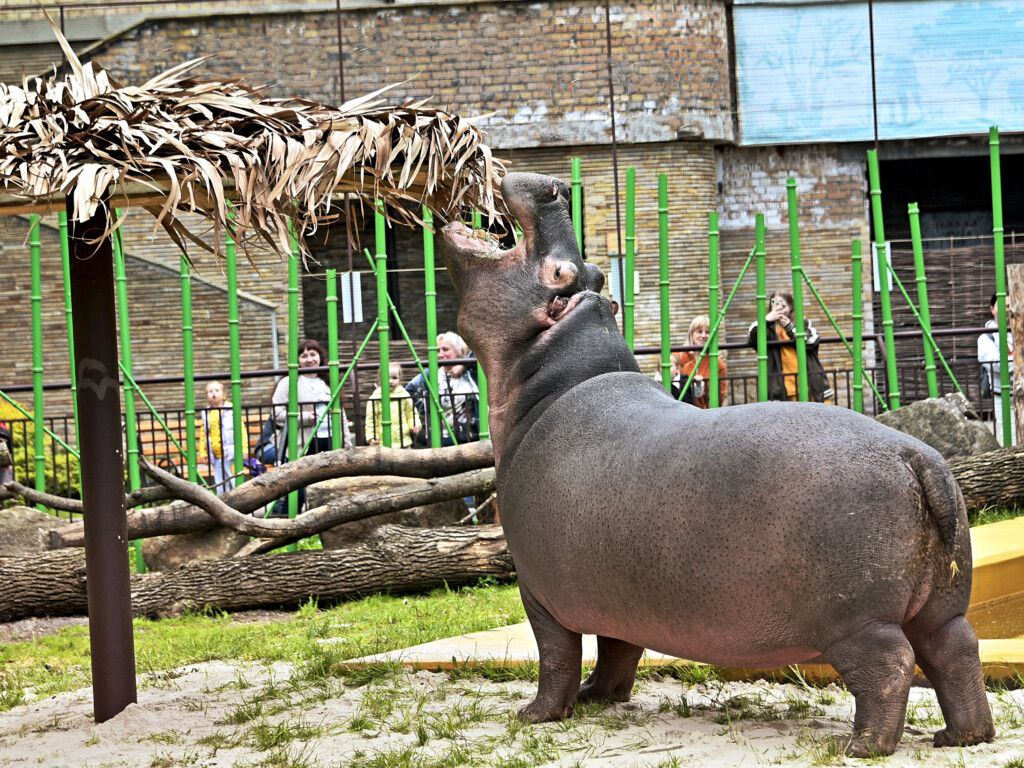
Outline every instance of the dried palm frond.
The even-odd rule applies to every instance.
[[[0,83],[0,192],[35,201],[72,199],[75,220],[86,222],[111,194],[140,186],[152,191],[146,206],[179,245],[189,240],[211,251],[210,246],[183,226],[181,212],[199,212],[211,220],[216,231],[227,225],[230,201],[239,243],[261,238],[282,253],[289,251],[289,220],[300,237],[333,218],[331,199],[346,192],[372,207],[378,199],[391,206],[389,215],[411,225],[419,209],[408,204],[427,204],[441,221],[459,216],[470,206],[492,219],[500,216],[495,194],[504,166],[492,156],[474,122],[414,100],[388,107],[383,97],[385,88],[334,107],[302,99],[264,99],[258,91],[237,81],[204,81],[191,76],[205,59],[186,61],[137,86],[120,85],[91,62],[82,65],[56,27],[54,31],[71,66],[68,75],[26,79],[21,87]]]

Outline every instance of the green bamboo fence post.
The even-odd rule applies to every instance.
[[[791,271],[792,279],[794,340],[796,349],[798,368],[797,382],[798,386],[798,398],[803,403],[809,399],[806,356],[806,336],[803,306],[803,281],[799,240],[798,207],[796,180],[790,177],[787,181],[787,196]]]
[[[622,291],[623,299],[623,321],[624,337],[630,350],[634,349],[635,319],[634,314],[635,295],[634,297],[635,243],[635,197],[636,175],[635,168],[629,166],[626,173],[625,212],[625,261]]]
[[[126,267],[120,228],[113,234],[112,247],[114,257],[117,310],[122,364],[129,376],[133,376],[133,358],[131,348],[131,334],[128,307]],[[126,449],[128,476],[130,490],[137,490],[141,485],[141,476],[139,466],[134,386],[130,378],[124,377],[124,398]],[[115,211],[115,215],[120,218],[120,211]]]
[[[340,377],[338,352],[339,338],[338,313],[337,270],[329,267],[326,271],[326,293],[327,317],[329,382],[332,394],[337,391]],[[332,449],[336,450],[342,447],[343,430],[340,397],[334,397],[330,408],[331,430],[331,441]]]
[[[486,374],[481,364],[477,362],[476,367],[477,375],[479,439],[486,440],[490,439],[489,428],[489,394]],[[480,211],[473,211],[473,226],[477,229],[482,227]],[[577,240],[579,243],[579,237],[577,233]]]
[[[31,282],[31,317],[34,439],[35,464],[34,471],[34,486],[37,491],[46,492],[45,466],[45,437],[43,378],[42,304],[41,285],[42,279],[40,229],[40,217],[33,214],[30,218],[30,231],[29,235]],[[45,504],[36,504],[38,510],[46,510]]]
[[[196,421],[193,334],[193,320],[191,290],[190,264],[186,256],[182,253],[180,260],[182,315],[183,370],[184,386],[184,412],[186,447],[187,476],[192,483],[199,483],[197,460],[197,437],[195,425]]]
[[[853,357],[854,353],[850,343],[846,338],[844,333],[828,308],[820,294],[805,273],[804,280],[812,295],[820,307],[849,355]],[[889,409],[884,402],[881,394],[875,386],[870,377],[864,376],[864,377],[875,396],[877,401],[881,406],[883,410]],[[906,300],[912,305],[910,298],[904,293]],[[898,285],[898,277],[896,281]]]
[[[862,247],[859,238],[852,241],[852,290],[851,297],[852,301],[853,367],[853,409],[859,413],[864,413],[863,390],[863,322]]]
[[[572,157],[571,196],[571,211],[573,227],[575,232],[578,251],[582,256],[583,248],[582,211],[582,180],[581,157]]]
[[[432,223],[432,213],[429,208],[423,206],[424,275],[425,289],[426,323],[429,388],[436,393],[438,382],[437,329],[434,245]],[[429,431],[431,447],[436,448],[441,447],[440,421],[438,411],[432,398],[428,398]]]
[[[921,331],[924,339],[928,341],[934,354],[937,355],[951,381],[958,392],[963,395],[963,393],[955,376],[949,366],[945,358],[930,332]],[[922,319],[916,305],[903,285],[895,271],[890,266],[890,274],[905,300],[916,322],[923,328]]]
[[[877,150],[868,150],[869,179],[875,244],[875,258],[879,279],[880,297],[885,353],[886,372],[889,406],[893,410],[900,408],[900,397],[893,331],[893,325],[886,253],[886,245],[882,207]]]
[[[767,323],[766,318],[767,308],[765,233],[765,222],[763,213],[757,213],[755,220],[755,244],[756,274],[757,332],[756,345],[758,402],[768,401],[767,340]]]
[[[228,292],[228,315],[230,370],[230,385],[232,409],[233,443],[233,472],[236,486],[241,484],[248,441],[243,427],[242,408],[242,390],[240,348],[240,327],[237,272],[237,255],[232,222],[234,218],[233,213],[228,211],[228,225],[225,230],[226,244],[226,272]]]
[[[668,175],[662,172],[658,178],[659,255],[659,289],[661,365],[662,382],[666,392],[671,392],[671,356],[670,297],[668,197]]]
[[[1007,334],[1006,289],[1006,275],[1004,257],[1004,238],[1002,204],[999,136],[997,127],[992,126],[989,133],[993,227],[993,241],[996,275],[997,316],[1000,354],[1000,403],[1002,419],[1002,442],[1005,447],[1013,444],[1011,400],[1011,391]]]
[[[298,369],[299,319],[299,264],[300,254],[297,236],[293,224],[289,223],[290,255],[289,254],[287,299],[288,309],[288,383],[287,430],[287,461],[294,461],[298,458],[299,440]],[[299,500],[297,490],[288,494],[287,510],[289,518],[294,519],[298,513]],[[297,551],[297,547],[294,543],[287,546],[287,551]]]
[[[74,338],[74,327],[71,300],[70,262],[70,252],[68,240],[68,224],[66,211],[60,211],[58,215],[60,248],[61,252],[65,315],[68,343],[68,354],[70,373],[70,386],[76,446],[80,446],[79,421],[78,415],[76,361]]]
[[[709,328],[717,328],[719,311],[720,276],[719,271],[719,253],[720,235],[718,225],[718,211],[709,211],[708,217],[709,223],[708,235],[709,243],[709,291],[708,306]],[[716,332],[710,340],[709,361],[709,376],[708,381],[709,393],[709,407],[714,408],[720,407],[720,387],[718,361],[719,355],[718,336]]]
[[[123,378],[126,450],[129,490],[134,491],[141,487],[141,483],[135,402],[135,385],[133,379],[133,358],[131,348],[131,337],[128,305],[126,268],[121,229],[114,231],[112,242],[112,248],[114,259],[117,312],[121,351],[121,364],[126,374]],[[142,541],[137,539],[134,543],[136,568],[139,573],[146,573],[146,568],[142,552]],[[120,210],[115,210],[115,217],[120,219]]]
[[[389,317],[387,299],[387,277],[386,220],[382,201],[377,199],[375,215],[376,273],[378,316],[378,330],[380,365],[381,442],[386,447],[392,446],[390,402],[389,363]]]
[[[936,374],[936,363],[930,340],[931,328],[926,277],[919,214],[919,208],[917,203],[910,203],[908,207],[914,260],[919,312],[924,333],[923,338],[926,378],[929,397],[934,398],[939,396],[938,386]]]

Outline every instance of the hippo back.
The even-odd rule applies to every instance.
[[[909,447],[934,454],[926,445],[846,409],[815,404],[766,403],[705,411],[677,402],[641,373],[604,373],[572,388],[548,405],[498,467],[503,524],[521,579],[560,623],[583,632],[614,625],[622,638],[642,646],[722,663],[775,662],[809,657],[829,640],[816,634],[848,631],[868,612],[898,622],[925,598],[917,591],[940,548],[934,527],[922,513],[921,490],[913,470],[902,457]],[[678,622],[689,618],[709,636],[679,639]],[[628,636],[631,627],[644,627],[643,636]],[[822,622],[821,615],[832,613],[834,621]]]

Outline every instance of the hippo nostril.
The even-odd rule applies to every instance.
[[[554,272],[556,278],[560,278],[561,276],[561,267],[559,266],[560,267],[556,267],[555,274]]]

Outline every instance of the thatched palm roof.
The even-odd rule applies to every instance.
[[[428,203],[441,220],[462,215],[466,206],[495,215],[495,192],[503,170],[471,121],[427,106],[422,100],[389,107],[381,96],[387,88],[335,107],[298,99],[265,99],[254,89],[236,81],[199,80],[192,74],[205,60],[186,61],[137,86],[120,85],[91,62],[83,65],[55,28],[71,69],[66,75],[26,79],[21,86],[0,84],[0,193],[62,209],[65,195],[73,199],[75,220],[87,221],[108,196],[129,195],[133,203],[145,205],[182,248],[186,239],[209,247],[186,229],[179,215],[184,211],[204,213],[218,230],[225,225],[231,201],[241,244],[258,236],[282,252],[288,252],[288,218],[299,232],[308,232],[331,217],[331,200],[339,193],[350,193],[372,206],[378,198],[390,203]],[[391,213],[410,224],[413,216],[400,206]]]

